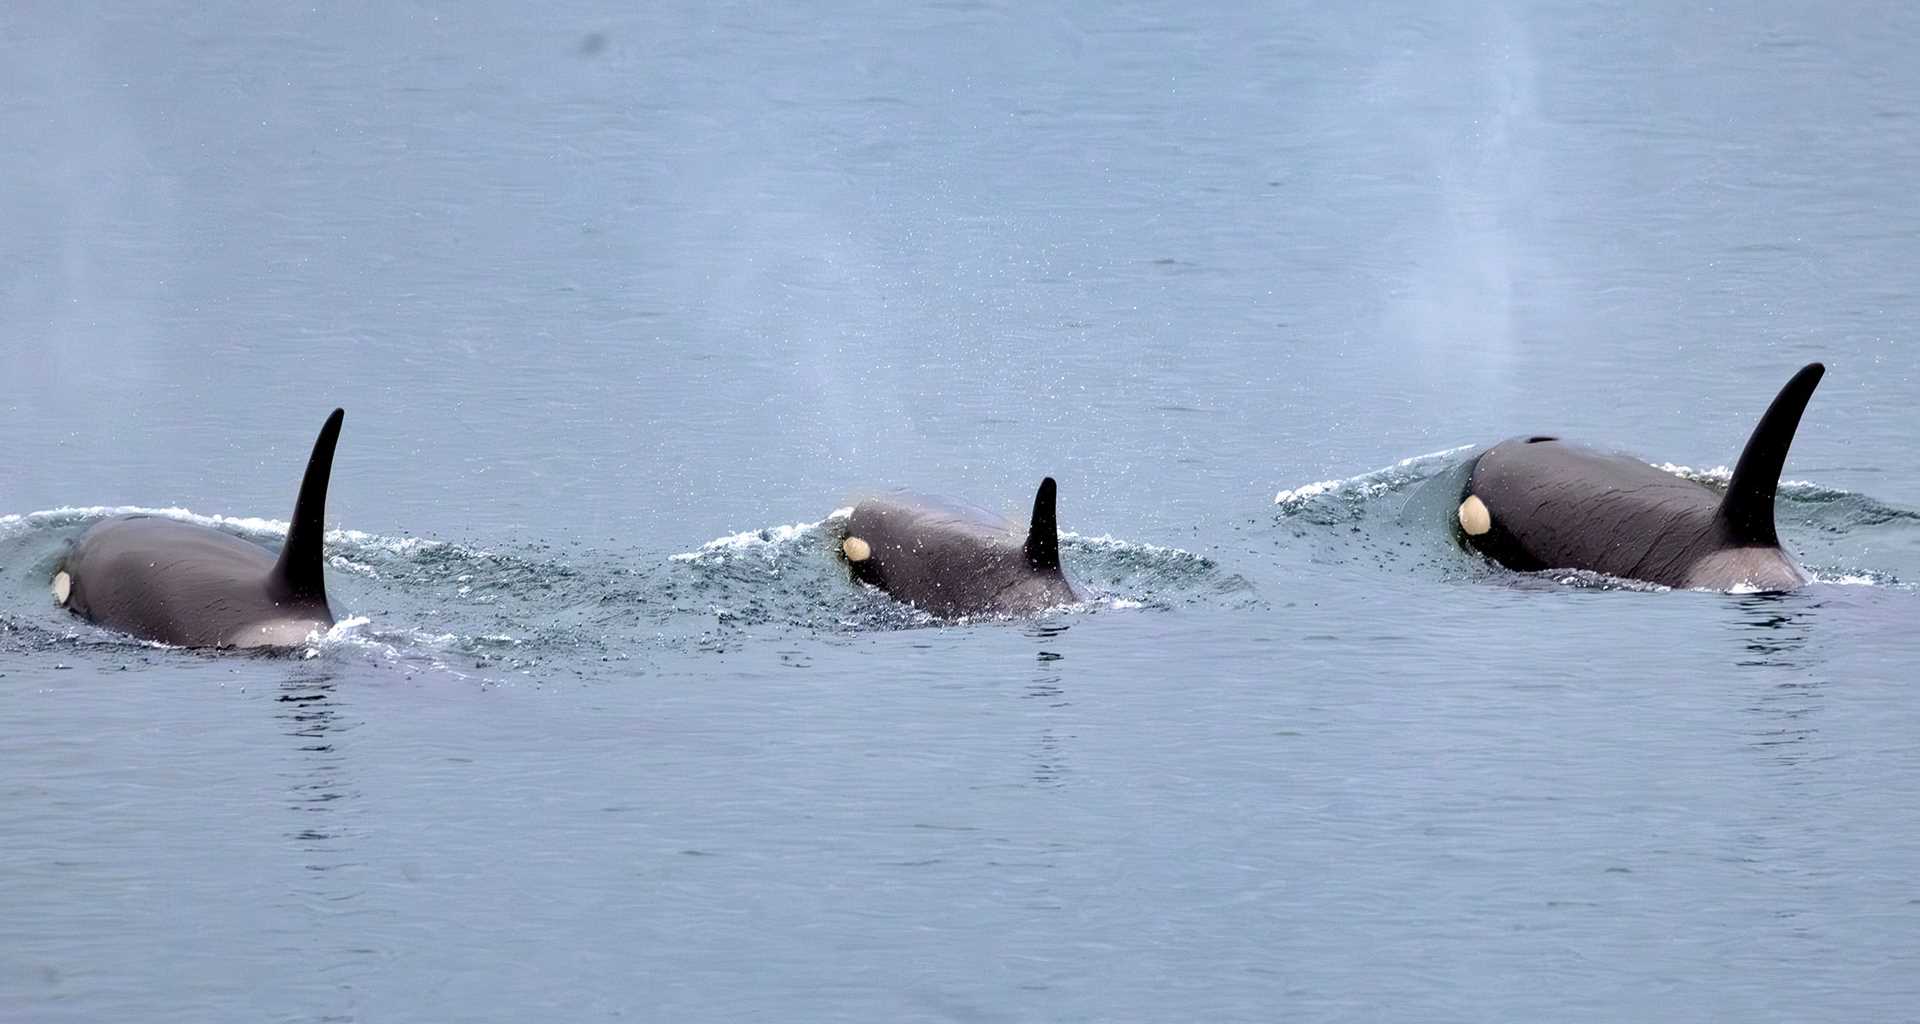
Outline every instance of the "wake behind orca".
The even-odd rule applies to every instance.
[[[904,494],[858,502],[849,517],[841,551],[853,577],[942,619],[986,615],[1030,615],[1051,607],[1078,602],[1083,596],[1064,573],[1060,557],[1055,505],[1056,483],[1050,476],[1039,485],[1027,530],[983,510],[927,497]]]
[[[1803,585],[1809,578],[1782,546],[1775,528],[1774,507],[1779,477],[1803,412],[1825,370],[1815,362],[1801,369],[1781,390],[1751,434],[1723,497],[1701,483],[1676,476],[1629,456],[1603,453],[1547,436],[1507,439],[1473,461],[1456,513],[1457,527],[1468,546],[1515,570],[1578,569],[1681,588],[1787,590]]]
[[[335,409],[316,438],[282,550],[279,554],[210,527],[152,515],[122,516],[100,522],[85,533],[54,574],[52,586],[55,603],[96,624],[147,639],[183,647],[246,648],[295,646],[315,631],[325,632],[335,621],[325,592],[322,555],[326,493],[343,411]]]

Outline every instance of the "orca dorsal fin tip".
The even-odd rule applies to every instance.
[[[1023,548],[1028,562],[1036,570],[1058,570],[1061,566],[1059,551],[1056,506],[1057,484],[1051,476],[1043,479],[1036,493],[1027,537]]]
[[[1774,506],[1779,478],[1802,415],[1826,369],[1821,362],[1808,363],[1783,387],[1754,428],[1738,460],[1716,515],[1730,545],[1779,547],[1774,516]]]
[[[272,573],[274,587],[288,598],[325,601],[323,550],[326,498],[334,454],[345,411],[337,407],[328,417],[315,440],[298,495],[284,545]]]

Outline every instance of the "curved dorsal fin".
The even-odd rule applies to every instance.
[[[335,447],[344,416],[343,410],[336,408],[325,422],[314,444],[281,554],[272,571],[270,581],[282,599],[325,600],[322,549],[326,498]]]
[[[1774,516],[1776,488],[1792,441],[1805,408],[1824,373],[1824,366],[1816,361],[1801,369],[1781,390],[1754,429],[1736,465],[1717,514],[1729,541],[1737,546],[1779,547]]]
[[[1058,532],[1055,507],[1056,503],[1056,484],[1053,478],[1047,477],[1041,482],[1035,497],[1029,531],[1024,546],[1024,553],[1029,564],[1036,570],[1058,570],[1061,566],[1058,542]]]

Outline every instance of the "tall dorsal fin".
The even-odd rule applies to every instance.
[[[1740,546],[1779,547],[1775,525],[1774,508],[1777,485],[1792,441],[1805,408],[1824,373],[1824,365],[1816,362],[1803,367],[1781,390],[1754,429],[1736,465],[1717,514],[1729,541]]]
[[[1049,476],[1041,482],[1035,497],[1029,531],[1024,547],[1024,553],[1030,565],[1037,570],[1057,570],[1061,567],[1056,514],[1056,482]]]
[[[344,416],[343,410],[337,408],[327,419],[316,439],[298,496],[284,546],[269,579],[282,599],[325,600],[325,594],[322,553],[326,498],[336,444]]]

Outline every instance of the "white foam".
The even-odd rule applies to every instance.
[[[287,521],[261,517],[197,513],[181,507],[102,506],[67,506],[21,514],[0,515],[0,532],[19,526],[36,527],[69,520],[83,521],[130,515],[153,516],[235,532],[284,538],[290,525]],[[422,551],[452,546],[448,542],[412,537],[390,537],[359,530],[335,529],[324,533],[324,542],[337,547],[374,548],[398,556],[406,556]],[[471,551],[473,555],[482,557],[492,554],[486,551]]]
[[[821,527],[825,521],[821,522],[790,524],[732,534],[707,542],[695,551],[678,553],[670,556],[672,562],[695,562],[719,559],[756,552],[762,555],[769,561],[774,561],[787,546]]]
[[[1869,574],[1854,572],[1826,573],[1809,570],[1813,582],[1826,585],[1849,586],[1881,586],[1884,582]]]
[[[324,539],[328,544],[353,546],[360,549],[375,548],[397,556],[408,556],[424,551],[457,547],[449,542],[415,537],[391,537],[358,530],[336,529],[325,532]],[[489,557],[493,555],[492,551],[480,549],[461,549],[466,554],[473,557]],[[283,536],[286,532],[287,523],[274,521],[276,532]]]
[[[309,633],[302,642],[304,648],[301,653],[303,660],[317,657],[329,648],[360,641],[359,630],[371,621],[366,616],[352,616],[337,621],[323,633],[317,629]]]
[[[446,673],[461,680],[473,678],[470,674],[454,668],[436,654],[456,647],[464,638],[454,633],[433,634],[419,629],[404,629],[397,633],[379,632],[368,629],[369,619],[363,616],[354,616],[338,622],[323,634],[316,632],[310,635],[300,657],[310,659],[340,651],[358,651],[396,663],[423,665],[434,671]],[[481,638],[508,641],[516,645],[521,642],[505,636]]]
[[[182,507],[102,506],[65,506],[18,515],[0,516],[0,526],[22,523],[39,525],[53,521],[74,519],[84,520],[126,515],[148,515],[214,527],[224,527],[248,532],[284,534],[289,526],[286,522],[264,518],[198,514]]]
[[[1282,490],[1275,495],[1274,504],[1296,503],[1317,496],[1362,486],[1368,496],[1382,494],[1392,489],[1392,482],[1381,479],[1397,471],[1471,450],[1477,445],[1467,444],[1404,458],[1388,466],[1347,478],[1326,480],[1306,484],[1295,488]]]
[[[1723,464],[1704,469],[1698,469],[1685,465],[1665,462],[1649,464],[1665,472],[1685,478],[1701,482],[1712,482],[1724,485],[1730,481],[1733,471]],[[1822,490],[1838,494],[1849,493],[1838,489],[1825,487],[1810,481],[1781,479],[1777,484],[1783,488]]]
[[[1059,531],[1058,537],[1063,541],[1072,541],[1083,546],[1102,549],[1144,553],[1165,557],[1200,558],[1198,556],[1179,548],[1156,545],[1150,543],[1124,540],[1108,534],[1093,536],[1082,535],[1071,531]]]
[[[1731,479],[1731,470],[1723,465],[1702,469],[1674,463],[1649,463],[1656,468],[1671,474],[1699,481],[1710,480],[1724,482]]]
[[[321,638],[321,642],[334,641],[346,638],[361,627],[368,625],[371,620],[366,616],[351,616],[333,624]]]
[[[379,572],[371,565],[353,560],[341,555],[333,555],[327,559],[327,564],[337,569],[375,579],[381,578]]]
[[[1306,484],[1296,488],[1280,490],[1272,500],[1277,505],[1301,500],[1340,489],[1363,478],[1357,477],[1344,480],[1327,480]]]

